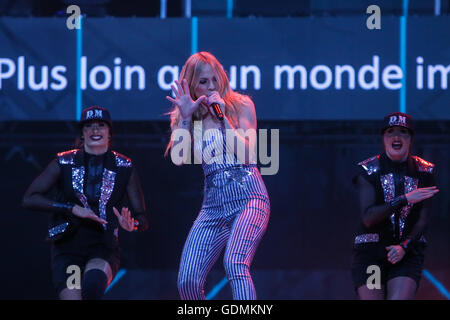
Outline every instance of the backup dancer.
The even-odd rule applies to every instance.
[[[355,238],[352,272],[354,284],[360,299],[413,299],[418,288],[423,268],[426,241],[423,235],[430,215],[431,199],[438,191],[433,176],[434,165],[410,153],[413,141],[414,132],[412,118],[406,114],[396,112],[385,116],[382,130],[383,152],[359,163],[362,172],[354,178],[359,194],[361,223]],[[380,275],[379,284],[376,283],[376,272],[378,266]]]
[[[53,282],[59,298],[64,300],[101,299],[107,286],[113,279],[118,269],[120,261],[120,251],[118,239],[118,226],[128,231],[145,231],[148,226],[143,195],[137,173],[130,159],[110,149],[112,130],[112,122],[108,109],[95,106],[84,109],[81,116],[79,144],[80,148],[60,153],[30,185],[23,198],[23,206],[27,209],[50,212],[48,238],[51,242],[51,261]],[[131,211],[122,205],[126,195],[131,205]],[[80,273],[79,286],[75,278],[69,278],[76,275],[77,269]],[[55,198],[49,197],[48,192],[57,189]]]

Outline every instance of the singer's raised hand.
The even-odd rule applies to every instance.
[[[175,95],[175,99],[171,97],[167,96],[165,97],[171,102],[176,105],[180,112],[181,118],[184,119],[190,118],[202,101],[203,103],[208,98],[204,95],[201,96],[195,101],[192,99],[186,79],[183,79],[182,86],[178,80],[175,81],[176,86],[172,84],[171,87]]]

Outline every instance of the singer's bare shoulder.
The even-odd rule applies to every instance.
[[[255,106],[252,100],[248,97],[246,97],[243,101],[243,102],[240,109],[240,118],[239,116],[240,127],[246,129],[252,128],[256,129],[256,124],[257,122]]]
[[[250,97],[246,96],[245,95],[245,99],[243,99],[241,109],[242,112],[248,115],[256,118],[256,113],[255,106],[253,102]]]

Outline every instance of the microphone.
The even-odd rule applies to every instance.
[[[224,120],[224,116],[221,109],[219,104],[217,102],[213,102],[210,106],[211,106],[217,118],[222,121]]]

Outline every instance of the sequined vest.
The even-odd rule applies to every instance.
[[[385,153],[383,153],[358,163],[363,171],[362,174],[375,188],[376,198],[374,205],[378,205],[389,202],[394,198],[400,195],[405,194],[419,188],[431,186],[434,183],[432,173],[435,165],[416,156],[409,156],[406,162],[402,164],[398,164],[389,159]],[[396,211],[392,211],[390,218],[376,225],[369,228],[365,226],[361,220],[355,239],[355,244],[378,242],[387,245],[398,243],[406,238],[419,218],[419,213],[423,205],[423,201],[414,205],[409,204]],[[424,237],[420,237],[421,241],[425,241]]]
[[[122,205],[121,203],[125,195],[132,168],[132,160],[112,150],[107,151],[103,164],[103,171],[98,204],[93,209],[89,204],[85,192],[85,154],[83,149],[74,149],[57,154],[57,160],[61,169],[61,173],[59,183],[59,197],[58,201],[71,202],[84,207],[89,207],[100,217],[109,223],[103,227],[106,240],[109,242],[117,238],[118,226],[117,219],[112,209],[113,206],[119,209]],[[64,214],[56,213],[51,216],[49,227],[49,238],[55,240],[61,239],[65,235],[76,231],[80,224],[80,218],[70,214]]]

